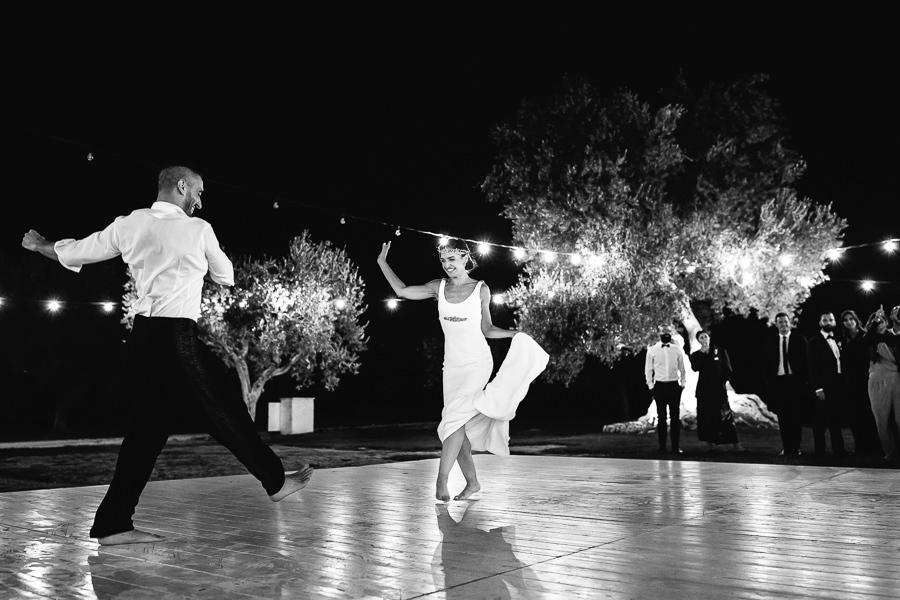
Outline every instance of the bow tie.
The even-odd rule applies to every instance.
[[[670,345],[669,343],[666,343],[662,344],[662,347],[669,347]]]
[[[826,336],[827,341],[828,340],[832,340],[834,339],[832,334],[830,334]]]

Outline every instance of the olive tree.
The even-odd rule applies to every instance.
[[[563,92],[542,102],[525,101],[514,118],[495,127],[496,161],[481,186],[489,201],[501,204],[504,215],[512,220],[514,243],[527,248],[549,250],[556,254],[534,253],[526,259],[519,283],[508,292],[521,327],[533,333],[552,356],[546,378],[568,384],[581,372],[587,355],[611,365],[623,348],[644,348],[657,327],[680,319],[687,327],[689,340],[701,326],[694,314],[717,315],[725,307],[740,315],[754,309],[762,315],[796,311],[815,285],[823,281],[826,252],[839,244],[846,223],[830,209],[800,195],[797,186],[806,164],[791,147],[777,103],[764,92],[765,77],[757,76],[726,85],[709,85],[696,93],[682,80],[649,101],[626,89],[606,95],[585,79],[567,79]]]
[[[235,283],[233,287],[205,285],[198,326],[202,340],[229,366],[237,372],[245,402],[251,415],[255,416],[257,403],[267,383],[277,376],[288,374],[295,380],[298,389],[320,381],[329,390],[335,389],[342,374],[356,374],[359,366],[359,355],[365,348],[365,325],[359,321],[365,308],[363,297],[364,283],[344,250],[334,247],[328,242],[313,242],[306,231],[292,240],[286,257],[256,259],[242,256],[234,260]],[[135,295],[133,280],[126,284],[124,324],[130,328],[134,316],[131,308]]]

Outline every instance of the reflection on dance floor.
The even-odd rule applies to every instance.
[[[447,599],[459,599],[470,598],[470,590],[460,587],[482,577],[480,589],[487,597],[501,599],[516,597],[531,597],[527,592],[540,590],[540,582],[534,574],[530,581],[525,579],[524,571],[528,567],[517,558],[514,551],[516,525],[493,527],[483,524],[476,500],[452,504],[439,504],[435,506],[438,527],[442,537],[441,543],[436,548],[432,562],[435,588],[445,588]]]
[[[293,498],[273,505],[250,475],[150,483],[137,510],[136,526],[167,537],[162,543],[101,547],[87,536],[94,512],[106,489],[102,486],[0,493],[0,598],[157,599],[161,598],[258,599],[524,599],[817,598],[894,598],[900,585],[896,532],[900,527],[900,488],[892,472],[878,469],[535,456],[477,456],[482,483],[481,499],[436,505],[433,497],[437,459],[318,471],[314,484]],[[450,489],[462,489],[463,476],[455,470],[450,476]]]

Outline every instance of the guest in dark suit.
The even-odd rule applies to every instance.
[[[768,392],[765,399],[767,406],[778,415],[780,432],[783,446],[781,456],[799,456],[802,436],[802,410],[810,395],[807,380],[807,347],[806,340],[791,328],[789,316],[783,312],[777,314],[775,320],[777,334],[770,337],[765,343],[762,353]]]
[[[813,431],[815,454],[819,457],[825,456],[825,430],[830,431],[831,447],[835,456],[846,456],[841,429],[841,417],[846,404],[846,386],[842,371],[841,349],[833,334],[836,324],[834,313],[827,312],[820,315],[820,333],[808,339],[809,380],[816,397],[813,409]]]

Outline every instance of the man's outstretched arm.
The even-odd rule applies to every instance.
[[[55,249],[55,242],[47,240],[35,230],[31,229],[23,236],[22,245],[25,249],[37,252],[54,261],[59,262],[59,258]]]

